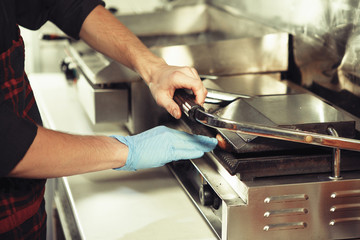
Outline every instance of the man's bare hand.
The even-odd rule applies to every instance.
[[[153,54],[137,37],[102,6],[98,6],[92,11],[83,23],[80,33],[80,37],[87,42],[90,46],[122,64],[137,72],[148,85],[157,104],[165,108],[171,115],[177,119],[181,117],[181,112],[179,107],[173,100],[175,90],[183,88],[192,90],[196,97],[197,103],[202,105],[207,94],[207,90],[205,89],[197,72],[194,68],[188,67],[182,67],[170,66],[161,58]]]
[[[171,66],[164,64],[151,76],[151,80],[148,85],[153,96],[158,105],[164,107],[174,118],[179,119],[181,116],[181,111],[179,107],[173,99],[174,93],[176,89],[181,89],[183,88],[192,90],[196,98],[196,102],[201,105],[204,103],[207,91],[202,82],[197,72],[194,68],[190,67],[185,67]]]

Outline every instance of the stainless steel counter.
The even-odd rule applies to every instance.
[[[64,229],[64,234],[67,239],[161,239],[167,240],[176,239],[217,239],[184,191],[166,167],[162,167],[135,172],[121,172],[112,170],[60,178],[55,180],[55,205],[58,210],[61,224]],[[34,74],[29,76],[40,110],[45,126],[52,129],[71,133],[82,134],[109,135],[113,134],[128,135],[127,131],[122,125],[108,124],[93,126],[88,119],[77,98],[74,85],[66,81],[63,74]]]

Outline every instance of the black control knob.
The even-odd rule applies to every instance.
[[[210,186],[206,184],[207,185],[201,185],[200,190],[199,188],[199,193],[200,203],[204,206],[208,206],[212,205],[214,201],[214,197],[213,192]]]
[[[220,208],[221,204],[221,199],[216,195],[215,194],[214,199],[212,205],[212,207],[216,210],[218,210]]]
[[[66,58],[62,61],[61,66],[61,70],[65,75],[67,80],[76,80],[78,78],[77,69],[76,71],[76,66],[72,61],[70,58]]]

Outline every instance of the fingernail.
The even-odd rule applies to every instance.
[[[172,111],[172,115],[174,118],[178,118],[179,117],[178,114],[179,116],[178,112],[177,110],[176,112],[176,109]]]

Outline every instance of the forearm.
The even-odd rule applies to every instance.
[[[67,134],[49,130],[39,127],[37,134],[32,144],[24,157],[8,176],[12,177],[35,178],[48,178],[66,176],[102,170],[120,167],[125,164],[128,152],[128,147],[116,140],[116,139],[104,136],[84,136]]]
[[[95,49],[104,54],[137,72],[148,85],[151,92],[157,104],[165,108],[174,118],[181,118],[181,112],[179,107],[173,99],[175,89],[184,88],[192,90],[196,98],[196,102],[200,104],[204,103],[207,92],[196,70],[191,67],[169,66],[163,59],[155,55],[128,29],[120,22],[108,11],[103,6],[97,6],[86,18],[80,30],[80,37]]]
[[[133,33],[102,6],[98,6],[90,13],[83,23],[80,33],[80,37],[92,47],[100,52],[121,63],[133,70],[139,73],[146,83],[151,82],[151,76],[161,67],[166,64],[164,60],[153,54]]]

